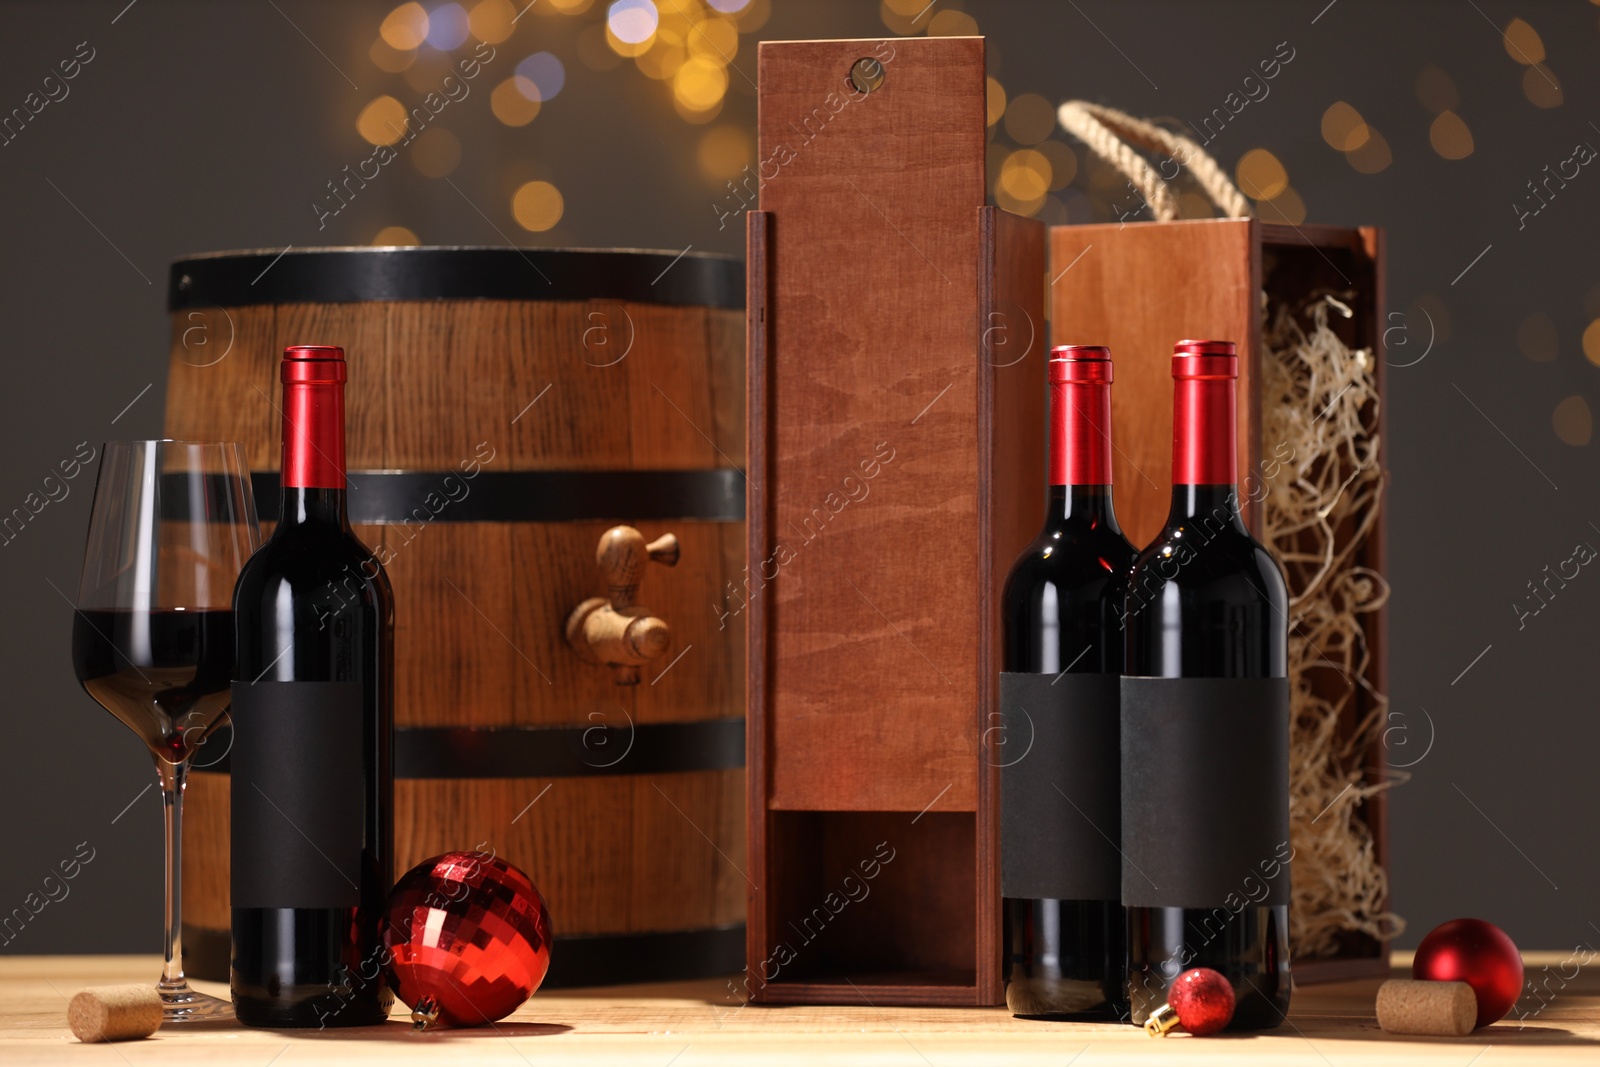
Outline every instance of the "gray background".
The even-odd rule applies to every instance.
[[[1501,924],[1525,949],[1600,944],[1600,853],[1595,849],[1596,635],[1600,633],[1600,576],[1586,570],[1520,632],[1512,603],[1581,541],[1600,547],[1595,447],[1564,444],[1552,430],[1552,409],[1570,394],[1600,406],[1600,372],[1580,350],[1600,276],[1600,168],[1588,167],[1520,232],[1512,204],[1541,169],[1600,139],[1600,8],[1579,2],[1304,0],[1246,3],[970,2],[1007,92],[1095,98],[1143,115],[1192,118],[1219,102],[1283,40],[1297,52],[1264,101],[1248,106],[1211,147],[1229,170],[1247,149],[1265,146],[1283,160],[1314,221],[1389,228],[1389,299],[1411,344],[1391,357],[1408,363],[1428,346],[1417,300],[1448,314],[1423,361],[1389,373],[1392,678],[1394,759],[1414,765],[1392,802],[1393,903],[1412,923],[1402,945],[1449,917],[1472,914]],[[616,245],[739,251],[736,227],[719,232],[711,205],[723,190],[695,170],[696,128],[677,118],[663,89],[628,64],[601,74],[577,61],[569,18],[525,17],[490,76],[439,119],[462,141],[463,159],[448,185],[397,162],[319,235],[310,203],[339,168],[370,152],[353,130],[356,112],[379,91],[418,97],[365,55],[388,4],[250,0],[114,3],[9,2],[0,7],[0,111],[9,111],[85,39],[97,57],[0,157],[1,511],[10,512],[81,441],[159,435],[168,331],[163,296],[167,263],[183,252],[369,241],[382,225],[406,224],[427,243]],[[93,480],[86,472],[0,553],[0,656],[9,757],[0,780],[0,913],[7,913],[83,840],[96,850],[64,901],[49,905],[2,953],[158,951],[161,829],[149,759],[134,738],[79,690],[69,667],[69,622]],[[552,49],[567,63],[567,86],[531,126],[509,131],[490,116],[487,91],[523,54]],[[777,0],[761,38],[886,36],[873,1]],[[1454,77],[1477,151],[1448,163],[1428,148],[1429,113],[1415,98],[1416,76],[1430,62]],[[1339,98],[1351,102],[1389,139],[1395,163],[1376,176],[1356,173],[1320,136],[1321,113]],[[1499,29],[1519,15],[1541,32],[1566,102],[1549,110],[1528,103]],[[509,214],[509,192],[531,176],[554,180],[567,199],[558,230],[524,235]],[[1518,352],[1517,327],[1538,312],[1556,324],[1557,358],[1535,363]],[[754,128],[754,94],[737,74],[720,120]],[[1106,200],[1072,198],[1078,218],[1105,217]],[[746,36],[735,64],[753,78],[754,52]]]

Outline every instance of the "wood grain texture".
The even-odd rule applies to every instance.
[[[1159,531],[1170,507],[1173,392],[1170,363],[1175,341],[1187,338],[1231,340],[1239,344],[1240,370],[1238,418],[1240,481],[1256,464],[1258,405],[1253,381],[1260,336],[1260,267],[1259,224],[1252,220],[1218,219],[1157,223],[1132,223],[1050,227],[1051,344],[1095,344],[1110,347],[1117,380],[1112,390],[1115,504],[1120,525],[1135,546],[1147,544]],[[1246,511],[1252,529],[1260,529],[1255,515]]]
[[[241,440],[253,470],[276,470],[279,463],[279,361],[285,344],[342,344],[348,360],[347,447],[350,469],[455,470],[474,459],[489,471],[556,469],[706,469],[743,465],[743,317],[738,311],[611,302],[418,301],[387,303],[267,305],[174,314],[166,431],[173,437]],[[618,726],[724,718],[742,714],[743,630],[722,608],[726,585],[742,577],[742,524],[645,522],[647,538],[675,533],[682,548],[677,567],[652,571],[639,600],[672,626],[672,646],[643,669],[642,685],[618,687],[605,667],[579,660],[563,639],[566,615],[582,601],[608,591],[595,565],[595,545],[612,521],[541,524],[417,521],[357,528],[368,547],[384,548],[396,598],[396,721],[399,726]],[[429,855],[486,841],[542,886],[562,934],[691,929],[740,921],[746,889],[742,770],[550,780],[400,781],[397,785],[397,873]],[[188,926],[227,929],[227,777],[201,772],[190,780],[184,861]]]
[[[1476,1064],[1591,1065],[1600,1041],[1600,965],[1581,968],[1543,1008],[1530,996],[1515,1011],[1532,1013],[1524,1026],[1516,1017],[1459,1038],[1396,1038],[1377,1029],[1374,1004],[1381,977],[1296,990],[1285,1027],[1241,1038],[1153,1040],[1136,1027],[1113,1024],[1067,1024],[1012,1018],[1004,1008],[925,1007],[906,1009],[856,1001],[846,1006],[768,1008],[741,1004],[737,985],[723,979],[585,990],[543,990],[497,1026],[415,1035],[400,1004],[386,1026],[342,1031],[253,1030],[229,1023],[167,1028],[145,1041],[115,1046],[81,1046],[71,1039],[66,1024],[67,999],[84,985],[153,981],[161,960],[148,956],[6,957],[0,960],[0,996],[8,1008],[0,1020],[0,1062],[28,1066],[73,1060],[117,1065],[153,1063],[261,1067],[274,1059],[293,1066],[465,1063],[494,1067],[581,1063],[687,1067],[755,1063],[794,1067],[886,1065],[1061,1067],[1079,1056],[1084,1064],[1270,1064],[1274,1067],[1321,1067],[1355,1065],[1454,1067]],[[1524,953],[1530,974],[1563,967],[1568,951]],[[1409,958],[1395,954],[1393,976],[1409,976]],[[224,983],[197,983],[205,992],[227,996]]]
[[[998,651],[998,575],[1036,530],[1042,513],[1044,392],[1043,228],[984,207],[984,72],[982,42],[975,39],[767,43],[761,50],[760,158],[781,162],[763,176],[762,207],[747,227],[752,594],[747,618],[750,822],[757,887],[751,894],[748,955],[753,997],[764,1002],[992,1003],[1001,996],[994,782],[981,765],[979,741],[993,707]],[[901,858],[869,897],[835,912],[822,903],[877,834]],[[845,89],[846,71],[862,56],[877,56],[885,71],[883,86],[867,95]],[[826,934],[796,934],[832,914]],[[771,973],[770,960],[787,948],[795,956]]]

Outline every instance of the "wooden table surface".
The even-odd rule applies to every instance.
[[[645,1064],[654,1067],[764,1063],[810,1065],[827,1063],[938,1067],[957,1064],[1054,1065],[1263,1062],[1277,1065],[1416,1064],[1486,1067],[1517,1063],[1600,1065],[1600,964],[1568,980],[1567,953],[1528,953],[1528,974],[1545,986],[1542,1011],[1457,1039],[1393,1038],[1379,1031],[1372,1015],[1377,979],[1297,989],[1288,1024],[1267,1035],[1153,1039],[1134,1027],[1016,1020],[1000,1009],[884,1009],[859,1007],[740,1007],[721,980],[541,993],[495,1028],[417,1034],[400,1015],[383,1027],[315,1032],[250,1030],[231,1022],[167,1028],[148,1040],[85,1046],[71,1036],[65,1022],[67,1000],[79,987],[154,979],[159,961],[145,956],[0,957],[0,1066],[60,1062],[153,1065],[199,1064],[298,1067],[315,1064],[387,1063],[453,1065]],[[199,989],[226,995],[222,986],[197,982]],[[1529,998],[1521,1008],[1532,1013],[1541,1002]]]

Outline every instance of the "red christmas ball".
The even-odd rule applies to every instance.
[[[1180,1027],[1194,1036],[1205,1036],[1222,1030],[1231,1022],[1235,1008],[1235,995],[1230,983],[1217,971],[1207,968],[1194,968],[1179,975],[1168,992],[1168,1003],[1177,1014]]]
[[[390,954],[390,980],[398,998],[413,1009],[413,1024],[420,1029],[441,1025],[467,1027],[499,1021],[527,1000],[540,985],[550,964],[551,926],[547,908],[538,889],[524,872],[487,852],[458,851],[437,856],[416,866],[399,880],[389,897],[384,939]]]
[[[1420,980],[1465,982],[1473,988],[1478,1006],[1475,1027],[1483,1027],[1502,1019],[1519,997],[1524,982],[1524,967],[1517,947],[1501,929],[1485,921],[1467,918],[1449,921],[1433,929],[1418,946],[1413,963],[1413,978]]]

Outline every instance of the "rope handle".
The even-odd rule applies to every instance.
[[[1189,171],[1209,197],[1228,217],[1254,217],[1253,207],[1220,166],[1203,148],[1189,139],[1121,111],[1085,101],[1075,100],[1062,104],[1057,112],[1061,126],[1128,178],[1144,198],[1157,221],[1173,221],[1180,217],[1178,201],[1169,184],[1133,146],[1163,152]]]

